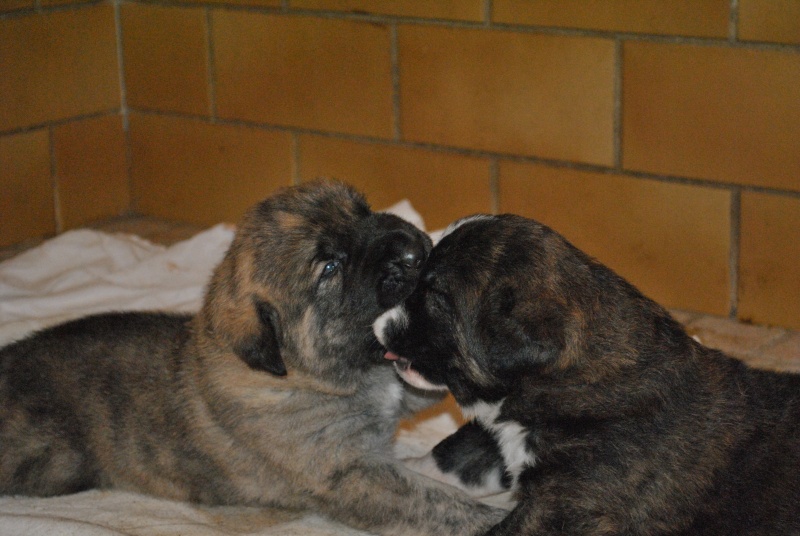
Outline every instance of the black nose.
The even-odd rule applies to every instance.
[[[401,252],[399,257],[400,258],[392,262],[396,264],[398,263],[407,269],[419,269],[425,257],[425,251],[421,245],[415,242],[407,245]]]
[[[389,237],[384,252],[382,267],[378,290],[378,301],[381,306],[387,308],[392,307],[407,297],[414,289],[429,249],[422,233],[411,234],[406,232],[395,232]]]

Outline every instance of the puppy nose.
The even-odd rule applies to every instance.
[[[414,289],[424,263],[427,257],[428,245],[421,234],[413,235],[404,231],[397,231],[390,234],[383,243],[380,268],[378,295],[378,302],[381,307],[390,308],[397,304],[408,296]]]
[[[424,251],[418,250],[412,250],[410,249],[403,252],[400,260],[403,265],[407,268],[418,269],[422,263]]]
[[[410,241],[402,246],[398,251],[395,258],[392,259],[391,264],[406,270],[418,270],[425,258],[426,254],[423,246],[415,241]]]

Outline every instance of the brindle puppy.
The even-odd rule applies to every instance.
[[[668,313],[606,267],[586,256],[549,228],[524,218],[507,215],[476,217],[458,222],[433,250],[416,291],[400,306],[386,313],[375,323],[376,333],[406,381],[421,388],[448,387],[466,413],[478,421],[443,442],[433,453],[439,469],[470,483],[465,464],[455,464],[447,452],[486,453],[488,471],[501,453],[508,476],[518,484],[519,505],[490,535],[760,535],[800,535],[800,375],[756,370],[694,341]]]
[[[126,313],[92,316],[49,329],[0,350],[0,493],[49,496],[97,487],[133,490],[174,499],[213,504],[262,505],[314,510],[353,526],[386,534],[462,535],[487,529],[503,515],[455,490],[405,469],[392,458],[391,442],[399,416],[431,400],[407,390],[384,360],[371,328],[374,319],[412,292],[431,243],[425,235],[395,216],[372,213],[362,196],[340,183],[324,182],[285,190],[255,206],[245,215],[230,249],[214,273],[201,311],[195,317],[154,313]]]

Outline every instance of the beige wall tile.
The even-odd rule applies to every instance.
[[[72,4],[85,3],[84,0],[39,0],[42,7],[48,7],[68,5]]]
[[[95,220],[124,214],[130,207],[129,185],[126,160],[125,138],[121,116],[111,115],[67,123],[53,128],[53,136],[56,176],[61,219],[64,229],[74,228]]]
[[[614,67],[614,43],[604,39],[522,34],[508,32],[415,26],[402,26],[399,33],[401,105],[401,126],[404,139],[507,153],[512,153],[609,165],[613,162]]]
[[[623,112],[623,164],[625,168],[665,174],[703,178],[732,183],[800,190],[800,56],[794,53],[714,47],[628,42],[624,49]]]
[[[800,44],[800,0],[739,0],[738,27],[738,37],[742,40],[761,41],[794,44]]]
[[[527,0],[493,0],[493,22],[588,29],[606,31],[714,37],[727,37],[730,0],[538,0],[534,2]]]
[[[479,212],[491,212],[490,175],[488,162],[478,158],[393,146],[360,143],[312,136],[303,136],[300,143],[301,175],[304,181],[322,177],[336,178],[348,182],[366,194],[374,209],[382,209],[406,197],[423,217],[429,230],[440,229],[459,217]]]
[[[235,222],[249,206],[267,196],[277,188],[291,183],[291,135],[284,133],[278,133],[243,127],[213,125],[197,120],[134,114],[131,118],[130,130],[135,207],[144,214],[206,225],[222,221]]]
[[[800,199],[781,197],[767,194],[746,192],[742,196],[739,289],[739,301],[738,314],[741,319],[761,323],[781,325],[800,330]]]
[[[47,130],[39,130],[0,138],[0,197],[0,247],[27,239],[52,234],[56,231],[53,190],[50,167],[49,135]]]
[[[343,11],[413,17],[458,20],[481,21],[484,17],[483,0],[439,0],[422,2],[418,0],[290,0],[290,8],[301,9]]]
[[[32,9],[34,6],[34,0],[0,0],[0,12],[12,11],[16,10],[25,9]]]
[[[392,88],[389,31],[388,27],[368,23],[226,11],[214,12],[213,28],[216,64],[216,89],[218,114],[222,117],[315,129],[384,137],[392,136]]]
[[[208,67],[206,32],[206,15],[204,10],[154,6],[139,4],[122,4],[122,28],[125,74],[128,105],[133,107],[201,114],[209,114]]]
[[[201,0],[202,3],[207,4],[242,5],[240,6],[268,7],[281,7],[281,0]],[[171,0],[174,2],[179,3],[196,4],[198,0]]]
[[[0,130],[8,130],[94,112],[114,109],[120,107],[120,90],[117,63],[115,28],[112,6],[107,3],[85,8],[0,20],[0,75]]]
[[[722,190],[630,178],[620,176],[524,164],[502,163],[500,170],[500,211],[518,213],[542,221],[564,235],[577,246],[609,266],[638,287],[647,295],[665,306],[722,315],[729,314],[729,293],[730,194]]]

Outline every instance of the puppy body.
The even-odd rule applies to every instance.
[[[402,375],[416,385],[448,386],[463,409],[494,436],[510,478],[516,482],[519,505],[491,534],[769,535],[800,534],[800,375],[756,370],[694,341],[669,314],[607,268],[584,255],[551,230],[533,221],[511,216],[477,218],[458,225],[434,248],[417,290],[384,321],[378,335]]]
[[[391,442],[399,417],[436,399],[405,389],[385,362],[370,327],[376,317],[410,293],[430,244],[426,236],[396,217],[372,213],[361,196],[340,183],[324,182],[287,190],[254,207],[244,218],[228,253],[213,275],[202,310],[195,316],[148,313],[121,313],[93,316],[52,328],[0,350],[0,494],[55,495],[96,487],[127,489],[180,500],[214,504],[262,505],[319,511],[347,524],[385,534],[469,534],[487,528],[503,515],[455,490],[413,473],[391,458]]]

